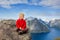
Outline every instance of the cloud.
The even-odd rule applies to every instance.
[[[10,5],[15,4],[23,4],[24,3],[30,5],[42,6],[45,7],[56,8],[60,9],[60,0],[0,0],[0,7],[9,8],[13,7]]]
[[[0,7],[7,8],[11,8],[12,6],[10,5],[15,4],[25,3],[26,5],[27,1],[28,0],[0,0]]]
[[[40,1],[41,0],[30,0],[29,4],[32,5],[38,5]]]
[[[60,0],[43,0],[38,4],[40,5],[49,7],[56,8],[60,8]]]
[[[46,7],[55,8],[60,8],[60,0],[32,0],[32,3],[30,4],[35,5]]]

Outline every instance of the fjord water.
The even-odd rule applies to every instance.
[[[51,28],[49,33],[31,33],[32,40],[55,40],[56,38],[60,38],[60,29],[55,28]]]

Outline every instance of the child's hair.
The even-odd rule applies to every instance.
[[[22,15],[24,16],[24,13],[21,12],[19,15],[19,16]]]

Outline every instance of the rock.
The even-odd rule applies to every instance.
[[[55,38],[55,40],[60,40],[60,38]]]
[[[31,40],[30,35],[30,33],[29,32],[25,34],[21,35],[18,35],[17,31],[16,33],[16,29],[15,20],[4,20],[0,21],[0,40]]]

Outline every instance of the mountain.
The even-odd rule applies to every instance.
[[[60,28],[60,19],[54,19],[56,20],[51,20],[49,23],[51,28],[52,27]]]
[[[21,35],[18,35],[17,31],[16,33],[16,29],[15,20],[10,19],[8,20],[1,20],[0,23],[0,40],[31,40],[29,32],[25,34]]]
[[[50,27],[48,23],[50,23],[45,21],[44,21],[40,19],[38,20],[43,23],[43,24],[48,26],[49,27]]]
[[[41,19],[39,20],[36,18],[30,17],[26,19],[27,23],[27,25],[30,29],[30,32],[35,33],[40,33],[45,32],[49,32],[49,28]]]

